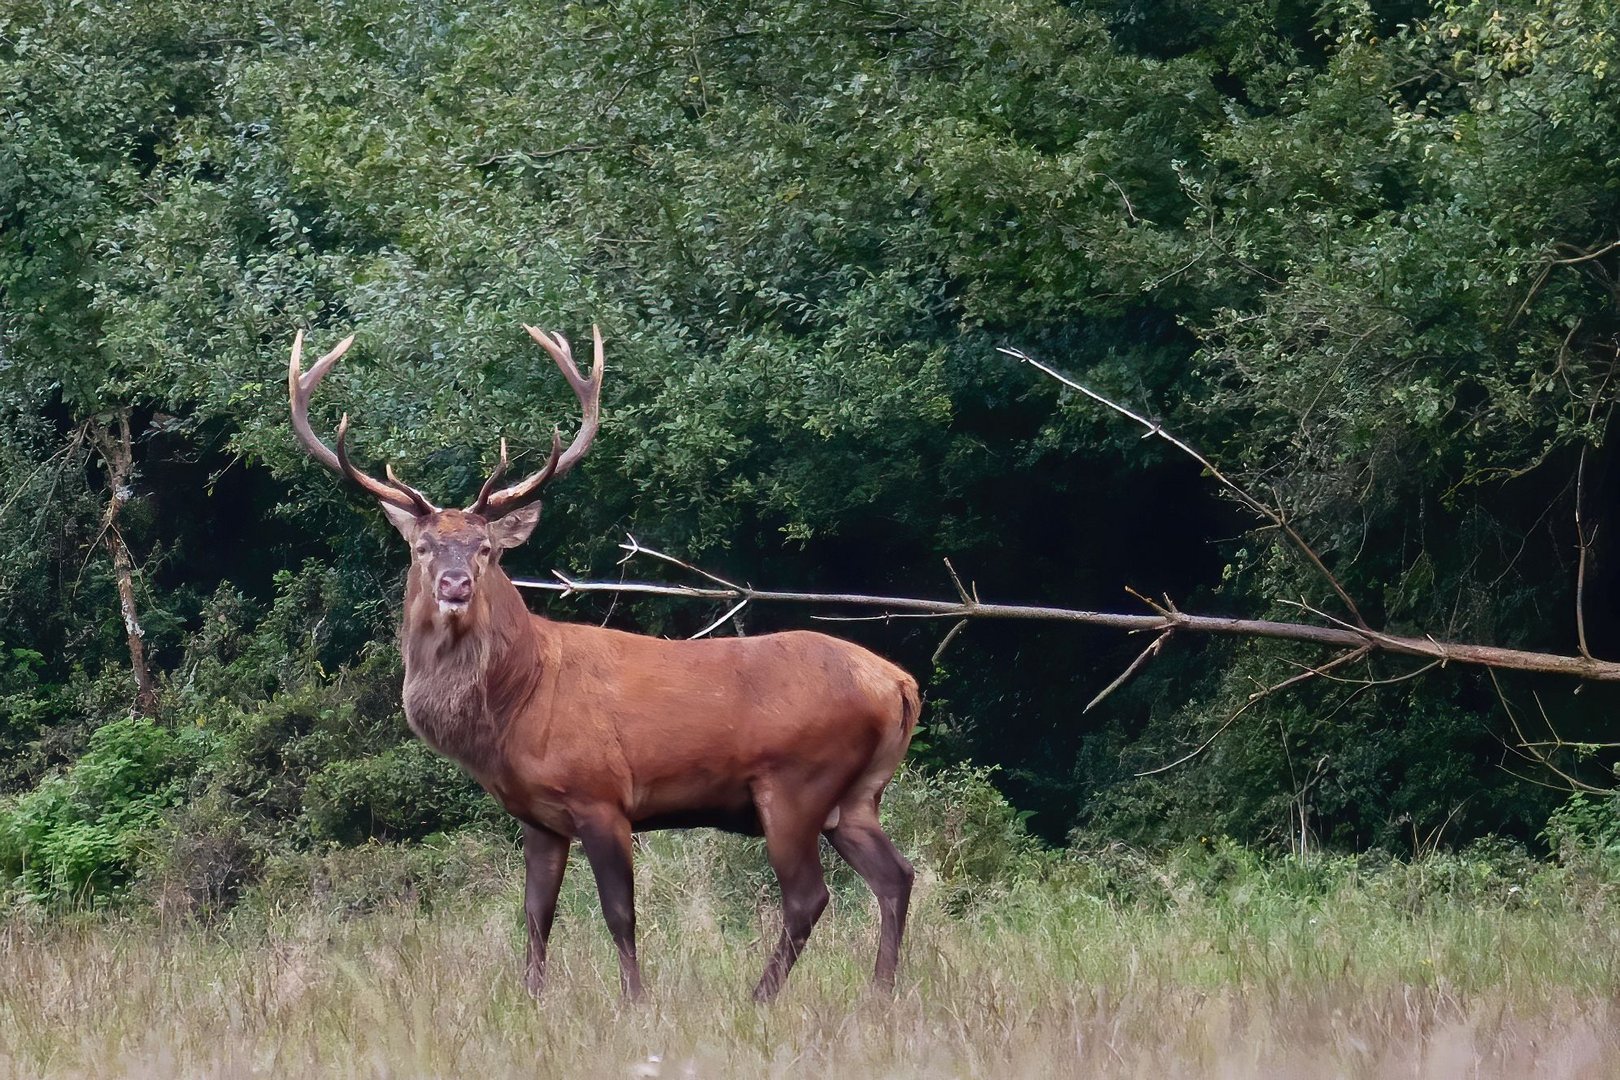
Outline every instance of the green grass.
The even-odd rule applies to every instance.
[[[162,903],[139,911],[51,917],[21,908],[0,925],[0,1073],[21,1076],[531,1077],[986,1076],[1620,1076],[1620,923],[1612,878],[1508,857],[1444,856],[1413,864],[1364,859],[1266,860],[1218,844],[1154,861],[1122,849],[1061,857],[1014,851],[991,878],[963,873],[952,844],[927,846],[898,994],[874,998],[864,986],[876,939],[870,901],[857,884],[838,874],[834,901],[780,1001],[764,1008],[747,1000],[773,934],[774,897],[756,845],[695,833],[655,838],[637,852],[641,947],[653,997],[644,1007],[620,1006],[614,962],[583,860],[573,862],[554,940],[550,988],[538,1004],[522,993],[518,860],[505,843],[464,836],[427,849],[371,847],[285,861],[227,917],[208,927]]]

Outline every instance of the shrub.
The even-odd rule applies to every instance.
[[[252,830],[250,818],[215,792],[170,811],[161,828],[154,830],[133,890],[149,900],[161,915],[194,917],[208,923],[233,908],[245,889],[257,879],[268,844]]]
[[[36,650],[6,646],[0,642],[0,692],[0,792],[27,786],[36,776],[40,754],[38,746],[39,736],[64,720],[63,687],[43,683],[39,676],[45,657]]]
[[[458,767],[413,738],[370,757],[332,761],[311,776],[304,793],[304,818],[311,837],[353,844],[369,839],[413,839],[501,816],[500,808]]]
[[[1578,892],[1587,896],[1595,890],[1612,892],[1620,882],[1620,791],[1603,795],[1592,793],[1575,793],[1551,815],[1542,835],[1565,869],[1574,876]]]
[[[98,902],[126,885],[134,873],[141,848],[168,809],[179,802],[211,738],[197,729],[175,731],[145,719],[129,718],[110,722],[92,733],[86,753],[64,771],[50,775],[33,790],[0,804],[0,872],[17,888],[38,900]]]
[[[318,773],[389,751],[411,738],[398,708],[399,660],[393,649],[375,649],[353,668],[344,668],[333,678],[312,678],[248,709],[228,706],[212,722],[222,729],[221,751],[210,764],[205,784],[258,819],[258,828],[276,836],[307,839],[310,820],[304,811],[308,786]],[[370,834],[363,831],[347,834],[359,838]]]
[[[946,889],[946,907],[956,912],[1022,878],[1041,874],[1051,862],[1044,846],[1026,830],[1027,813],[1016,810],[990,781],[996,768],[960,765],[933,771],[902,767],[883,802],[883,818],[886,830],[913,862],[932,873]]]

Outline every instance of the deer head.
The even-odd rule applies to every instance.
[[[502,438],[497,465],[480,490],[477,500],[464,510],[441,509],[396,476],[389,464],[381,481],[355,467],[346,452],[347,414],[339,421],[335,449],[317,438],[309,424],[308,407],[313,390],[355,341],[351,334],[304,372],[301,367],[303,331],[295,336],[289,367],[289,390],[294,433],[312,457],[371,494],[411,547],[413,583],[421,596],[432,598],[440,614],[454,618],[466,613],[473,603],[481,576],[505,549],[521,545],[532,533],[540,514],[539,493],[547,483],[568,473],[588,450],[598,430],[600,393],[604,364],[603,344],[599,329],[593,326],[594,360],[590,378],[580,375],[566,338],[525,325],[525,330],[553,359],[581,402],[582,421],[578,434],[564,451],[559,430],[554,428],[550,453],[544,467],[512,485],[496,489],[509,464],[506,441]]]

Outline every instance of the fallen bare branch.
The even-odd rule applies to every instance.
[[[1044,606],[990,603],[971,597],[968,602],[857,594],[763,590],[732,582],[633,541],[623,546],[633,555],[642,554],[689,570],[719,584],[708,587],[646,582],[578,581],[554,571],[557,582],[516,580],[517,586],[561,593],[622,593],[708,601],[812,604],[886,609],[879,615],[817,616],[827,621],[883,621],[897,619],[1019,619],[1105,627],[1128,631],[1162,632],[1168,630],[1298,641],[1339,649],[1369,648],[1387,653],[1490,668],[1536,672],[1608,682],[1620,682],[1620,662],[1583,657],[1384,633],[1343,623],[1328,625],[1192,614],[1155,603],[1155,614],[1133,614]]]

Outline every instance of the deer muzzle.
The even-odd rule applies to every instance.
[[[473,589],[471,574],[463,570],[448,570],[439,576],[436,588],[436,599],[442,604],[462,605],[470,601]]]

